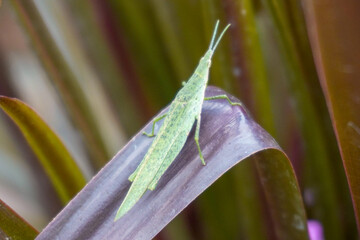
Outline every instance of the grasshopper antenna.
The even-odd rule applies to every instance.
[[[224,34],[228,28],[229,28],[231,24],[228,24],[221,33],[218,38],[215,44],[211,49],[213,51],[215,50]],[[217,24],[215,29],[216,31],[217,29]],[[217,23],[218,25],[218,22]],[[214,38],[214,35],[213,36]],[[212,42],[213,44],[213,41]]]
[[[211,50],[213,46],[215,39],[219,23],[219,20],[217,20],[216,23],[212,37],[209,47],[209,50]]]

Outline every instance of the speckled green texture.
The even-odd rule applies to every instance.
[[[133,182],[115,217],[115,221],[120,218],[131,209],[146,191],[147,189],[154,190],[160,178],[177,156],[183,147],[196,119],[197,121],[195,140],[198,147],[201,161],[205,165],[198,141],[199,135],[200,119],[201,109],[208,80],[209,70],[213,53],[219,42],[229,25],[223,31],[214,45],[219,20],[217,21],[209,48],[205,55],[201,59],[195,71],[189,80],[184,85],[182,89],[177,94],[170,106],[169,110],[166,114],[164,122],[144,158],[133,174],[128,179]],[[154,120],[154,122],[164,117],[162,116]]]

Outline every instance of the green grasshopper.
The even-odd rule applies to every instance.
[[[146,155],[135,171],[130,175],[129,180],[132,184],[116,214],[115,221],[120,218],[129,211],[147,190],[154,190],[160,178],[175,159],[183,147],[192,128],[196,119],[195,140],[199,153],[202,164],[206,165],[199,144],[199,132],[200,126],[202,105],[204,100],[225,99],[232,105],[242,105],[239,103],[233,103],[226,95],[222,95],[205,98],[205,90],[207,85],[212,56],[223,35],[230,25],[227,25],[218,38],[216,42],[215,41],[219,21],[217,20],[209,48],[206,53],[201,59],[195,71],[189,80],[183,84],[183,88],[179,91],[170,106],[168,111],[153,121],[151,134],[143,133],[149,137],[153,137],[156,122],[164,118],[164,121]]]

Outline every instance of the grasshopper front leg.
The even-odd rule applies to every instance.
[[[232,106],[236,105],[241,106],[243,105],[240,103],[235,103],[230,100],[227,95],[223,94],[225,95],[221,95],[209,97],[205,97],[204,100],[209,100],[222,99],[226,99]]]
[[[154,135],[154,131],[156,122],[160,121],[162,119],[167,116],[167,113],[163,114],[163,115],[159,117],[154,119],[152,126],[152,130],[151,134],[149,134],[144,131],[143,134],[149,137],[153,137]]]

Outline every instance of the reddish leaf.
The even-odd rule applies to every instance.
[[[338,3],[330,0],[324,0],[312,1],[307,0],[305,3],[305,13],[310,39],[314,54],[317,68],[330,112],[349,184],[354,204],[355,212],[358,224],[358,229],[360,229],[360,179],[359,175],[360,165],[360,100],[359,96],[360,90],[360,29],[358,25],[360,22],[360,1],[356,0],[345,0]]]

